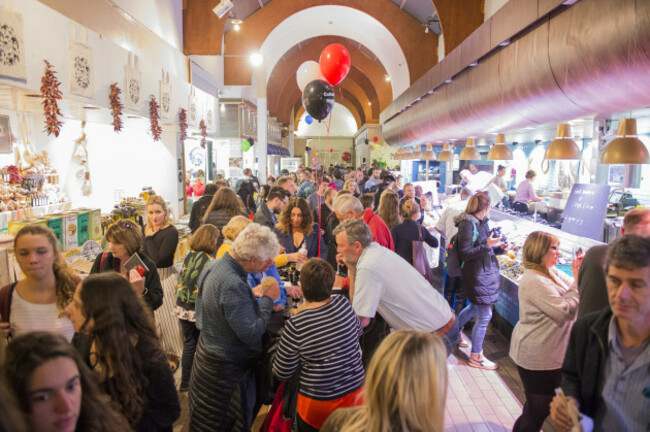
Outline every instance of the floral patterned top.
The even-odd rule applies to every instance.
[[[198,283],[199,277],[205,265],[214,259],[214,258],[202,251],[199,252],[191,251],[186,257],[183,263],[182,269],[178,278],[176,301],[177,306],[173,312],[181,319],[193,321],[196,300],[198,292]]]

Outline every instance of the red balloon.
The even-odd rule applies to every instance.
[[[374,137],[373,138],[373,142],[377,142],[378,141],[378,137],[376,136]]]
[[[329,151],[331,154],[333,152],[333,148],[330,148]]]
[[[347,162],[348,161],[351,159],[351,154],[348,152],[344,152],[342,155],[342,159]]]
[[[342,81],[348,74],[351,64],[350,54],[345,47],[339,44],[329,44],[322,52],[320,58],[320,66],[322,74],[331,85],[336,85]]]

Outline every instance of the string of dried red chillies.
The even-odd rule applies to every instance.
[[[45,72],[41,80],[42,85],[40,89],[43,102],[45,121],[45,131],[49,135],[53,134],[58,138],[62,124],[58,117],[62,114],[56,101],[62,99],[62,92],[59,90],[60,82],[56,77],[56,73],[54,70],[52,65],[46,60],[44,60],[46,66],[45,68]]]
[[[149,105],[150,121],[150,128],[152,136],[155,141],[160,141],[161,137],[162,129],[158,121],[160,117],[159,112],[159,106],[154,95],[150,95]]]
[[[201,134],[202,138],[200,143],[201,147],[205,149],[207,143],[206,139],[207,135],[207,127],[203,118],[200,122],[200,126]]]
[[[179,110],[179,122],[180,136],[180,140],[183,141],[187,138],[187,131],[188,127],[187,120],[187,112],[185,109],[181,108]]]
[[[123,125],[121,117],[122,115],[123,105],[120,100],[121,91],[116,81],[115,83],[111,84],[110,89],[109,97],[113,120],[112,124],[115,132],[119,133],[122,129]]]

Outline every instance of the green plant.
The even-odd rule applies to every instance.
[[[387,167],[387,163],[383,161],[376,159],[372,159],[372,166],[374,166],[381,169],[385,169]]]

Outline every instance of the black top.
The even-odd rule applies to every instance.
[[[412,242],[420,240],[419,239],[418,229],[422,234],[421,235],[422,240],[432,247],[434,248],[438,246],[438,240],[426,229],[413,220],[407,220],[392,227],[391,232],[395,247],[395,252],[409,263],[413,264],[413,251]]]
[[[174,255],[178,244],[178,232],[174,225],[170,225],[160,230],[149,236],[145,236],[143,242],[143,249],[146,255],[150,257],[154,262],[157,268],[164,268],[171,267],[173,264]]]
[[[577,280],[580,298],[578,309],[578,319],[592,312],[599,311],[609,306],[608,295],[604,266],[608,245],[598,245],[590,248],[585,255],[579,271]]]
[[[331,214],[333,213],[331,209],[324,203],[322,204],[321,205],[321,214],[320,225],[321,229],[325,230],[326,232],[327,226],[327,222]],[[319,218],[318,211],[314,210],[314,220],[317,224],[319,222]]]
[[[213,199],[214,195],[204,195],[195,202],[192,206],[190,218],[188,226],[193,234],[200,226],[203,220],[204,215],[207,208]]]
[[[149,257],[143,253],[138,253],[144,263],[149,269],[145,274],[145,283],[146,293],[142,296],[146,302],[154,311],[162,305],[163,294],[162,287],[155,263]],[[92,268],[89,274],[94,274],[104,272],[119,271],[119,260],[114,258],[110,252],[107,252],[99,254],[96,258]],[[102,263],[103,256],[104,258]]]

